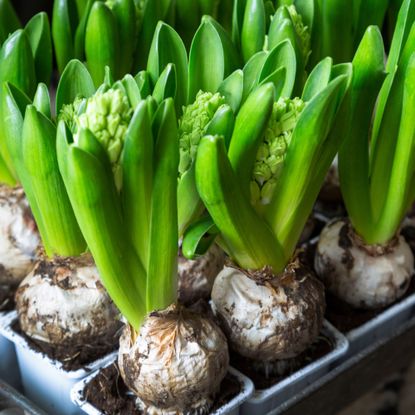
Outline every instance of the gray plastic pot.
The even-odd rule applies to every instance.
[[[351,355],[361,351],[369,347],[375,342],[388,337],[400,326],[407,322],[414,314],[415,310],[415,294],[412,294],[399,302],[391,306],[380,314],[358,327],[347,332],[346,336],[350,344],[348,355]]]
[[[45,355],[32,349],[24,338],[15,332],[11,327],[13,323],[17,318],[17,313],[13,312],[8,315],[1,329],[0,333],[15,345],[17,358],[24,392],[26,396],[50,414],[59,415],[78,415],[83,413],[77,406],[73,404],[70,398],[70,392],[74,384],[107,363],[112,357],[110,354],[89,364],[84,368],[72,371],[67,371],[62,368],[62,363],[51,359]]]
[[[2,379],[15,388],[20,390],[21,386],[20,375],[14,344],[7,338],[0,333],[0,379]],[[8,322],[7,316],[10,315],[10,312],[0,312],[0,328]]]
[[[13,388],[9,385],[0,380],[0,415],[48,415],[38,408],[25,397],[20,394]]]
[[[255,390],[254,394],[241,407],[240,414],[245,415],[264,415],[284,402],[292,397],[330,371],[336,364],[346,353],[348,349],[348,342],[346,338],[327,321],[324,321],[323,330],[323,334],[332,340],[334,347],[332,351],[285,378],[271,387],[263,390]]]
[[[241,404],[252,395],[254,388],[252,381],[238,371],[232,368],[230,368],[228,372],[237,378],[241,385],[241,392],[229,402],[211,414],[212,415],[238,415]],[[71,392],[71,398],[73,402],[81,408],[82,412],[91,415],[103,415],[105,414],[85,400],[84,393],[85,386],[100,372],[98,370],[75,385]],[[114,353],[110,362],[107,363],[104,367],[108,366],[113,363],[117,357],[117,353]]]

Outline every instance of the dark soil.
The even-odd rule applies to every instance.
[[[13,310],[15,305],[14,298],[15,288],[11,288],[10,286],[4,285],[0,285],[0,311],[9,311]]]
[[[332,219],[330,218],[341,217],[346,216],[346,211],[345,207],[343,203],[338,201],[334,202],[324,201],[320,199],[318,199],[314,207],[314,211],[326,217]]]
[[[326,315],[327,320],[331,322],[339,331],[346,333],[364,324],[378,315],[393,305],[401,301],[407,297],[415,293],[415,278],[412,277],[409,287],[405,295],[393,304],[380,309],[372,310],[356,309],[332,295],[326,292],[326,300],[327,304]]]
[[[44,342],[38,340],[34,340],[29,337],[22,331],[18,319],[12,325],[12,329],[26,340],[32,349],[45,355],[51,359],[59,361],[62,365],[63,369],[69,371],[75,371],[82,368],[116,350],[117,350],[119,342],[120,330],[112,337],[107,336],[97,336],[93,344],[85,342],[77,342],[77,344],[70,342],[66,342],[57,346]]]
[[[112,365],[100,370],[97,376],[92,379],[86,386],[84,392],[85,399],[95,407],[107,415],[144,415],[141,411],[136,408],[135,402],[136,398],[131,394],[120,376],[117,364],[113,363]],[[232,375],[228,374],[222,382],[220,391],[212,409],[213,412],[228,402],[241,392],[241,384]]]
[[[334,346],[332,340],[325,335],[321,334],[313,344],[304,352],[300,355],[292,359],[286,360],[289,364],[289,370],[282,375],[276,375],[272,374],[267,376],[263,373],[256,371],[253,366],[252,360],[243,357],[235,352],[231,352],[230,357],[230,364],[243,373],[253,381],[256,389],[259,390],[266,389],[276,384],[295,372],[324,356],[333,350]]]

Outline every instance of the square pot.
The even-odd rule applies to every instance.
[[[395,332],[397,328],[409,320],[415,314],[415,294],[411,294],[411,295],[398,302],[391,306],[381,313],[360,326],[353,329],[345,334],[350,344],[348,355],[352,355],[365,349],[377,341],[384,339],[388,337]]]
[[[21,389],[20,371],[19,370],[14,344],[7,338],[0,333],[0,378],[6,382],[10,385],[19,390]],[[9,311],[10,312],[0,312],[0,331],[2,326],[7,323],[7,317],[10,313],[14,313]]]
[[[7,317],[0,332],[5,337],[14,343],[24,392],[26,396],[50,414],[69,415],[77,415],[82,413],[78,407],[71,402],[70,395],[70,391],[74,384],[107,363],[112,357],[110,354],[93,362],[78,370],[69,371],[62,368],[62,363],[32,349],[25,338],[15,332],[12,328],[13,323],[17,320],[17,312],[12,312]]]
[[[229,368],[229,373],[235,377],[236,377],[241,386],[241,390],[239,394],[232,399],[227,403],[212,413],[211,415],[238,415],[241,404],[252,395],[254,388],[252,381],[238,371],[232,368]],[[91,415],[103,415],[105,414],[84,399],[84,391],[85,387],[99,372],[98,370],[87,377],[76,384],[71,391],[71,398],[73,402],[81,408],[82,412]],[[114,353],[110,362],[109,362],[103,367],[106,367],[114,363],[117,358],[117,353]]]
[[[288,376],[269,388],[261,390],[255,390],[253,396],[246,401],[241,407],[240,414],[245,415],[262,415],[267,413],[295,395],[321,377],[329,372],[346,353],[348,349],[348,342],[346,338],[327,321],[324,321],[322,333],[329,338],[330,338],[333,344],[333,350],[325,355]]]
[[[18,392],[13,388],[4,382],[0,380],[0,415],[47,415],[46,413],[38,408],[26,398]]]

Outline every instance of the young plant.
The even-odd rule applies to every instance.
[[[189,224],[203,212],[203,206],[196,189],[194,177],[194,160],[200,138],[204,135],[207,128],[218,128],[234,118],[230,105],[237,107],[242,95],[242,84],[241,71],[231,72],[239,66],[240,60],[230,38],[225,31],[213,18],[205,16],[194,36],[188,57],[184,44],[173,28],[161,22],[157,26],[151,46],[147,68],[152,84],[155,84],[153,96],[159,103],[166,96],[166,92],[171,91],[169,95],[175,98],[175,106],[179,119],[178,140],[180,148],[180,158],[178,176],[178,222],[180,238]],[[209,297],[213,281],[224,262],[224,253],[215,246],[208,253],[191,262],[179,254],[179,285],[180,299],[185,303],[201,297]],[[168,70],[171,66],[170,62],[174,63],[174,70]],[[160,93],[160,86],[165,87],[161,89],[165,93]],[[211,63],[208,67],[205,62]]]
[[[377,25],[381,27],[390,2],[387,0],[353,0],[349,1],[337,0],[313,0],[309,1],[299,0],[279,0],[285,4],[294,4],[306,24],[309,28],[311,35],[311,54],[308,68],[312,68],[322,59],[328,56],[332,57],[335,63],[349,62],[353,57],[362,36],[366,29],[370,25]]]
[[[415,100],[415,1],[405,0],[400,11],[388,59],[385,68],[383,40],[378,28],[369,26],[353,59],[354,74],[348,99],[348,119],[342,130],[345,138],[344,144],[339,153],[340,184],[350,221],[343,219],[328,226],[322,234],[316,258],[316,269],[335,294],[355,307],[377,308],[388,305],[403,295],[407,289],[413,272],[413,256],[408,246],[399,232],[400,225],[415,196],[414,189],[415,160],[413,156],[415,143],[415,123],[413,111]],[[351,260],[343,264],[337,260],[347,254]],[[341,245],[335,238],[339,231],[345,242]]]
[[[142,408],[184,412],[201,408],[209,408],[227,369],[228,355],[225,337],[210,320],[189,312],[176,304],[176,288],[178,239],[177,204],[177,173],[179,158],[176,115],[173,101],[170,97],[157,104],[153,98],[141,99],[138,84],[130,77],[111,85],[104,85],[90,98],[73,103],[73,117],[59,122],[57,144],[60,169],[79,224],[98,267],[104,284],[117,306],[128,321],[120,341],[119,364],[122,377],[127,385],[138,397]],[[191,368],[184,380],[182,374],[182,365]],[[160,400],[159,390],[165,391],[164,398]],[[166,344],[165,338],[174,338]],[[195,393],[189,394],[190,387]]]
[[[336,131],[339,109],[348,86],[351,69],[349,65],[333,66],[329,58],[320,63],[310,75],[301,98],[280,98],[275,101],[273,84],[265,83],[251,93],[239,111],[228,150],[222,135],[206,135],[200,142],[196,160],[195,174],[198,191],[218,231],[218,241],[232,261],[216,278],[212,293],[212,307],[221,320],[231,346],[240,354],[256,361],[268,362],[293,357],[305,350],[316,337],[321,327],[325,307],[323,287],[310,271],[306,269],[293,255],[297,243],[327,171],[340,145],[340,138]],[[188,239],[198,239],[196,232],[189,232]]]
[[[290,2],[281,5],[275,10],[272,1],[256,0],[236,0],[234,3],[232,33],[232,37],[235,44],[238,48],[243,58],[244,62],[248,62],[265,51],[271,51],[280,43],[285,40],[289,41],[295,52],[297,64],[296,71],[296,83],[295,94],[300,95],[306,78],[305,68],[311,52],[310,47],[310,29],[303,20],[302,16],[297,10],[296,6]]]
[[[2,109],[5,97],[2,87],[4,82],[10,82],[22,89],[28,95],[33,96],[38,79],[49,83],[52,65],[51,45],[48,19],[46,13],[40,13],[33,17],[23,29],[17,29],[20,25],[14,11],[8,1],[4,0],[0,3],[0,42],[2,46],[0,52],[0,199],[0,267],[0,284],[10,292],[10,298],[5,298],[0,301],[0,309],[4,306],[10,304],[9,300],[13,297],[16,287],[32,268],[37,257],[37,251],[39,244],[39,236],[23,191],[19,185],[18,175],[12,158],[6,145],[6,134],[10,133],[6,115]]]
[[[5,82],[9,82],[19,88],[27,95],[32,98],[35,92],[36,86],[38,82],[49,83],[52,69],[52,50],[48,18],[46,13],[39,13],[32,18],[23,29],[19,29],[13,32],[3,43],[0,52],[0,87]],[[11,185],[16,184],[17,180],[16,172],[6,146],[4,137],[5,131],[5,127],[2,122],[3,116],[0,119],[0,182]],[[13,20],[13,14],[7,18]],[[0,8],[0,13],[7,11]],[[0,105],[0,115],[2,110]],[[7,16],[0,15],[4,18]]]
[[[59,170],[56,149],[56,127],[55,120],[51,118],[51,110],[48,90],[45,84],[38,85],[33,101],[19,89],[10,83],[4,83],[2,93],[2,112],[6,144],[18,176],[25,192],[41,235],[44,251],[34,269],[22,282],[16,293],[16,305],[21,329],[34,340],[54,345],[69,345],[82,349],[86,343],[100,347],[102,353],[107,353],[114,345],[117,340],[116,333],[121,323],[117,320],[118,312],[100,283],[99,275],[90,255],[85,254],[86,244],[76,220]],[[85,67],[79,62],[71,62],[64,72],[58,86],[56,100],[59,114],[59,105],[80,96],[88,96],[94,92],[93,82]],[[68,360],[73,358],[73,349],[69,350]]]

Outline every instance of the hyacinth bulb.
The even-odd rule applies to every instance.
[[[145,414],[175,415],[186,414],[208,414],[228,369],[229,357],[226,338],[214,321],[176,305],[173,305],[164,310],[151,313],[142,324],[138,334],[127,324],[120,339],[118,362],[121,376],[128,387],[138,398],[138,406]]]
[[[53,259],[41,258],[33,270],[21,283],[16,293],[16,307],[18,311],[21,329],[32,339],[51,344],[70,344],[76,347],[82,347],[107,336],[109,342],[111,337],[116,342],[115,334],[121,325],[118,317],[119,313],[102,284],[92,258],[88,253],[78,257],[54,257]]]

